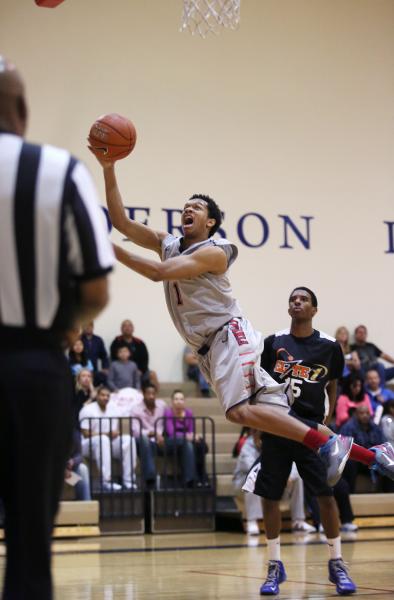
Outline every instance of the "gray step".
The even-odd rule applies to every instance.
[[[228,474],[219,474],[217,477],[217,496],[234,496],[235,494],[234,488],[232,482],[232,475]]]
[[[217,453],[216,456],[216,474],[225,474],[232,475],[235,467],[236,461],[232,456],[226,453]],[[208,453],[206,457],[206,464],[208,472],[212,472],[212,454]]]

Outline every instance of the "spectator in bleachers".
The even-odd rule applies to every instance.
[[[156,373],[149,369],[149,356],[147,348],[144,342],[140,339],[134,336],[134,325],[130,320],[126,319],[121,324],[121,334],[115,338],[111,344],[110,349],[111,360],[113,361],[117,360],[117,352],[119,347],[126,345],[130,351],[130,360],[132,360],[136,363],[141,375],[141,382],[144,383],[152,382],[158,390],[158,379]]]
[[[72,451],[71,449],[70,457],[66,464],[65,477],[66,483],[72,476],[73,472],[81,478],[74,486],[75,492],[75,499],[77,500],[86,501],[91,500],[91,496],[89,474],[89,470],[82,460],[81,435],[79,430],[75,427],[73,434]]]
[[[92,320],[83,327],[82,332],[81,339],[84,345],[85,351],[93,366],[94,372],[94,381],[95,385],[106,383],[106,379],[109,367],[109,358],[103,339],[94,333],[94,324]]]
[[[383,411],[384,404],[389,400],[394,398],[394,392],[389,389],[381,382],[379,374],[376,369],[371,369],[366,373],[365,384],[365,389],[370,399],[373,411],[377,418],[375,422],[379,423],[381,415]]]
[[[341,427],[340,433],[344,435],[353,437],[355,443],[363,447],[368,448],[381,444],[385,441],[381,428],[373,422],[370,410],[368,406],[364,404],[359,404],[355,409],[354,416]],[[371,471],[366,465],[352,460],[348,460],[343,473],[343,477],[349,482],[350,493],[355,493],[357,474],[365,474],[370,477]]]
[[[345,326],[341,326],[336,329],[335,337],[336,341],[340,344],[344,355],[345,363],[344,369],[342,377],[347,377],[350,373],[360,371],[360,360],[356,351],[355,350],[351,350],[349,341],[350,335],[348,330]]]
[[[135,439],[127,434],[121,434],[119,420],[113,417],[119,417],[117,409],[110,402],[110,390],[102,385],[97,392],[96,402],[84,406],[79,414],[82,437],[82,452],[84,457],[89,457],[91,452],[99,471],[101,470],[104,490],[119,491],[122,486],[112,480],[111,459],[111,446],[113,456],[118,459],[122,457],[122,473],[123,487],[128,490],[135,487],[136,450]]]
[[[289,499],[292,524],[292,530],[296,532],[312,533],[316,531],[314,527],[308,524],[305,520],[303,483],[294,463],[292,468],[282,500]],[[252,429],[242,447],[234,470],[233,481],[234,487],[237,494],[241,493],[242,487],[249,472],[254,463],[261,455],[261,432],[257,430]],[[245,505],[246,525],[246,532],[251,535],[259,535],[259,531],[258,520],[263,518],[263,514],[262,501],[261,497],[251,493],[244,493],[243,497]]]
[[[185,396],[181,390],[174,390],[171,396],[171,407],[167,407],[164,412],[165,422],[165,448],[167,453],[171,454],[175,452],[180,452],[182,465],[182,475],[183,483],[189,486],[193,485],[196,478],[196,460],[194,443],[195,439],[195,428],[192,410],[185,405]]]
[[[386,440],[390,442],[394,445],[394,399],[389,399],[384,405],[383,417],[382,417],[380,425],[384,436]]]
[[[371,416],[373,415],[373,411],[370,399],[367,393],[365,392],[363,379],[358,374],[352,374],[343,380],[342,388],[342,392],[337,400],[335,412],[336,416],[335,423],[337,430],[350,419],[356,407],[361,406],[366,406]]]
[[[199,368],[198,359],[195,353],[191,349],[190,347],[186,346],[184,352],[184,361],[186,368],[186,375],[188,379],[194,381],[198,385],[201,396],[206,397],[210,397],[210,390],[209,385]]]
[[[232,454],[233,458],[238,458],[238,457],[243,446],[250,434],[251,429],[248,427],[243,426],[241,430],[238,439],[234,445],[232,450]]]
[[[87,353],[85,352],[83,343],[81,339],[77,339],[74,343],[72,347],[69,351],[69,362],[73,375],[76,376],[82,369],[86,369],[93,372],[93,364],[87,356]]]
[[[112,360],[109,370],[107,380],[108,386],[112,392],[116,392],[121,389],[128,388],[140,389],[141,385],[141,377],[136,363],[130,359],[130,351],[127,345],[119,345],[117,352],[117,360]]]
[[[155,453],[164,445],[164,422],[163,418],[167,405],[163,400],[156,397],[157,392],[155,384],[149,383],[142,383],[142,388],[143,398],[131,406],[130,416],[140,418],[142,425],[141,436],[137,438],[137,443],[141,464],[142,474],[148,488],[154,487],[156,480]],[[156,426],[156,419],[158,422]]]
[[[381,350],[374,344],[367,341],[367,336],[368,334],[366,326],[360,325],[355,329],[354,336],[355,340],[351,347],[351,351],[356,351],[360,359],[362,373],[365,377],[366,372],[371,369],[376,369],[379,373],[380,379],[383,384],[387,381],[391,380],[394,376],[394,367],[390,367],[386,368],[382,362],[378,362],[380,358],[394,365],[394,358]]]
[[[79,414],[79,412],[85,404],[89,404],[95,400],[97,392],[93,384],[93,376],[92,372],[87,369],[82,368],[76,376],[75,395],[76,406]]]

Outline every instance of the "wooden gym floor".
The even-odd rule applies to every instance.
[[[139,600],[143,599],[200,600],[222,599],[227,600],[259,599],[259,587],[264,577],[266,556],[263,537],[250,539],[242,533],[212,533],[103,537],[66,541],[56,541],[53,546],[54,554],[53,568],[56,587],[56,600]],[[394,528],[363,529],[359,533],[344,535],[343,555],[358,586],[357,596],[366,600],[388,600],[394,598]],[[290,599],[297,600],[311,599],[317,600],[336,597],[335,587],[327,582],[327,553],[323,536],[318,534],[303,536],[284,534],[282,538],[282,558],[286,566],[288,581],[281,586],[280,600]],[[4,546],[0,545],[0,568],[4,567]]]

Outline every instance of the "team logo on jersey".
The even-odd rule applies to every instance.
[[[317,364],[307,365],[303,364],[303,359],[295,360],[293,356],[284,348],[280,348],[277,352],[277,359],[274,368],[274,372],[280,374],[280,379],[285,379],[289,377],[301,379],[309,382],[310,383],[317,383],[323,379],[328,373],[328,369],[325,365]]]
[[[247,341],[246,335],[237,319],[232,319],[229,323],[229,328],[235,337],[238,344],[239,345],[247,345],[248,343],[248,339]]]

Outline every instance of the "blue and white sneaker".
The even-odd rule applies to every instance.
[[[389,442],[385,442],[385,443],[375,446],[369,449],[375,452],[375,462],[371,465],[371,469],[377,472],[394,480],[394,449],[393,445]]]
[[[336,592],[340,595],[349,595],[355,593],[357,589],[357,587],[348,574],[347,569],[344,562],[342,558],[328,560],[330,561],[328,562],[329,574],[329,582],[336,584]]]
[[[279,592],[279,584],[283,583],[287,578],[284,566],[281,560],[270,560],[268,563],[268,570],[267,577],[265,581],[260,588],[260,595],[277,595]]]
[[[354,438],[338,434],[331,437],[329,439],[324,445],[319,448],[318,453],[327,468],[327,482],[330,487],[333,487],[340,479],[350,454]]]

